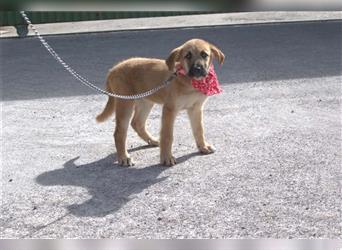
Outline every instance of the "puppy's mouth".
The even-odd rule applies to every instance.
[[[193,65],[188,72],[188,75],[190,78],[201,79],[207,76],[208,75],[208,71],[204,66],[200,65]]]

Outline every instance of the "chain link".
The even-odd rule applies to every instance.
[[[23,18],[33,31],[42,44],[46,49],[63,67],[67,71],[78,80],[83,84],[94,90],[98,92],[115,98],[131,100],[144,98],[153,94],[159,90],[167,86],[171,81],[177,77],[177,73],[173,73],[168,79],[164,80],[161,84],[154,88],[145,92],[139,94],[133,95],[122,95],[111,93],[100,88],[95,85],[88,80],[84,77],[80,75],[65,62],[53,49],[47,42],[40,34],[36,28],[32,23],[24,11],[20,11],[20,13]]]

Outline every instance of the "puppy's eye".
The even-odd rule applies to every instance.
[[[202,58],[206,59],[208,56],[208,54],[206,52],[202,51],[201,54]]]
[[[189,60],[193,57],[192,56],[191,52],[188,52],[185,57],[185,58]]]

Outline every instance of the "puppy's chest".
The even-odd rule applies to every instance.
[[[201,93],[196,91],[197,92],[189,93],[191,94],[182,95],[178,96],[176,100],[176,104],[177,108],[181,110],[183,109],[187,109],[199,104],[203,103],[207,98],[207,96],[206,96]]]

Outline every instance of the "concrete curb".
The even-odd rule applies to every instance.
[[[318,11],[302,12],[289,12],[277,11],[275,12],[248,12],[236,13],[214,14],[189,15],[181,16],[161,17],[125,19],[90,21],[71,22],[59,23],[39,24],[35,25],[41,34],[44,35],[70,34],[77,33],[103,32],[131,30],[157,29],[174,28],[199,27],[208,26],[231,25],[256,24],[307,21],[314,21],[337,20],[342,19],[342,11],[326,11],[322,12]],[[11,37],[18,37],[16,30],[13,26],[6,26],[4,27],[0,27],[0,35],[2,38]],[[31,29],[27,36],[33,36],[34,34]]]

